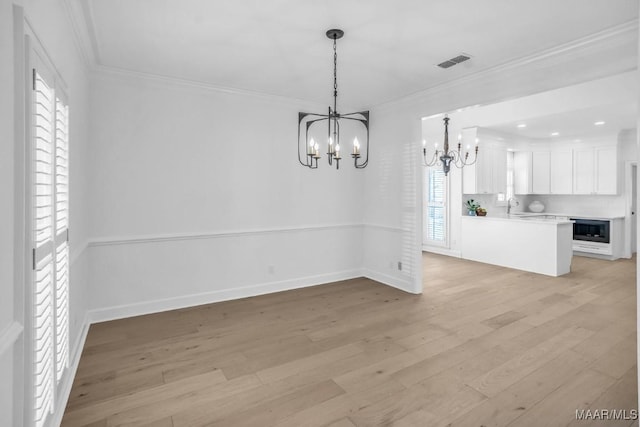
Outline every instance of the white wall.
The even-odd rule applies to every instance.
[[[223,91],[182,82],[101,71],[92,80],[91,208],[92,212],[91,275],[92,279],[91,304],[97,320],[320,283],[361,275],[363,171],[355,169],[345,160],[337,171],[321,161],[318,169],[310,170],[298,164],[296,153],[297,111],[323,111],[325,107],[278,98],[238,92]]]
[[[0,255],[0,305],[0,348],[5,348],[2,342],[8,338],[3,332],[8,330],[14,319],[14,267],[13,248],[14,206],[13,199],[14,195],[13,164],[14,157],[13,114],[13,25],[12,6],[11,2],[0,2],[0,93],[4,94],[0,98],[0,197],[3,202],[0,206]],[[7,425],[13,425],[13,402],[12,398],[13,386],[13,345],[7,347],[0,355],[0,414],[4,414]]]
[[[20,48],[14,57],[14,44],[23,41],[23,20],[13,21],[13,5],[21,11],[66,83],[70,106],[70,232],[70,240],[72,267],[70,281],[70,346],[72,364],[77,361],[81,347],[87,309],[88,258],[84,249],[88,236],[87,182],[88,114],[88,71],[74,36],[65,1],[61,0],[43,2],[34,0],[0,2],[0,91],[3,95],[0,100],[0,194],[10,203],[3,203],[0,209],[1,244],[0,271],[0,332],[11,320],[16,325],[25,325],[24,302],[27,287],[23,284],[24,251],[24,227],[23,214],[24,199],[20,185],[24,177],[23,157],[25,142],[21,137],[20,126],[24,111],[22,101],[25,86],[19,74],[13,74],[14,67],[20,68],[25,60]],[[30,373],[23,366],[23,339],[19,338],[14,345],[0,356],[0,411],[3,423],[14,426],[22,426],[25,400],[23,388]],[[63,377],[62,390],[70,389],[73,376],[73,369]],[[56,410],[56,417],[62,414],[66,399],[61,399]],[[29,331],[25,330],[25,339],[29,338]],[[14,122],[19,132],[14,133]],[[4,344],[0,335],[0,347]],[[11,374],[15,378],[12,385]]]

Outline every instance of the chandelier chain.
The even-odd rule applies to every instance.
[[[337,77],[337,40],[335,36],[333,41],[334,59],[334,113],[337,109]]]

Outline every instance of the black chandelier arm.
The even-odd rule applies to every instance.
[[[370,151],[369,144],[369,136],[368,127],[367,125],[366,146],[366,156],[363,163],[358,164],[358,160],[360,157],[360,155],[354,156],[354,165],[357,169],[361,169],[365,168],[368,164],[369,158],[369,149]]]
[[[313,113],[304,113],[299,113],[298,130],[298,159],[300,164],[307,167],[313,169],[317,169],[317,158],[315,158],[315,166],[313,166],[314,162],[314,157],[309,155],[307,151],[308,149],[308,135],[310,126],[314,123],[325,120],[329,120],[329,117],[325,115]],[[306,157],[311,158],[304,162],[301,160],[300,145],[300,129],[302,122],[307,116],[321,117],[316,119],[306,121],[305,138],[305,151]]]

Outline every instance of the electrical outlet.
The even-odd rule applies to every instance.
[[[402,262],[400,261],[398,261],[397,266],[398,270],[400,270],[401,272],[402,268]]]

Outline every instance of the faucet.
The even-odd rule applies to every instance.
[[[519,201],[514,197],[512,197],[508,199],[507,204],[507,215],[510,215],[511,208],[512,206],[512,202],[516,203],[513,205],[515,206],[519,206]]]

